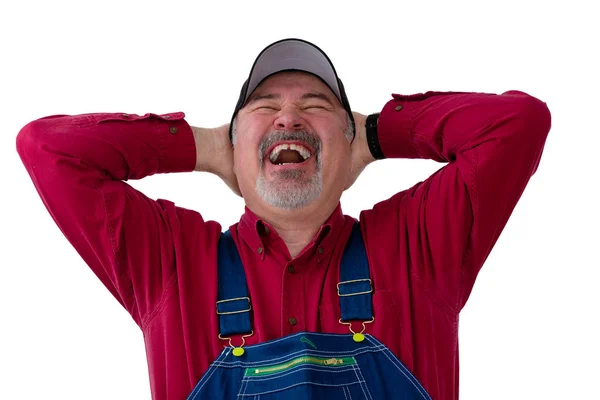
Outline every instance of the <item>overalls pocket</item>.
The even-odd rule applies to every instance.
[[[304,355],[279,363],[267,363],[263,365],[246,368],[238,396],[247,398],[271,400],[276,399],[292,399],[321,398],[330,400],[343,399],[371,399],[366,384],[354,357],[323,357]]]

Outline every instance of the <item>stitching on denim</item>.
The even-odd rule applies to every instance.
[[[413,385],[419,391],[423,398],[431,400],[430,396],[427,393],[423,387],[420,383],[406,368],[403,364],[399,364],[398,361],[395,361],[392,353],[388,351],[383,353],[399,370],[403,372],[408,379]]]
[[[293,353],[289,353],[284,356],[252,362],[242,362],[238,361],[232,362],[222,362],[223,365],[232,364],[230,365],[251,366],[259,365],[267,361],[275,361],[287,358],[294,354],[298,354],[305,353],[313,355],[338,355],[351,356],[355,354],[361,354],[367,351],[379,352],[388,348],[377,340],[373,347],[362,347],[356,350],[344,352],[337,351],[315,350],[305,349],[299,350]],[[245,349],[255,349],[293,337],[306,334],[306,332],[301,332],[293,335],[280,338],[268,343],[265,342],[245,347]],[[319,334],[319,336],[332,336],[332,334]],[[340,337],[349,336],[345,334],[340,335]],[[365,337],[370,336],[371,335],[365,335]],[[315,333],[311,333],[313,336]],[[372,340],[370,343],[373,344]]]
[[[245,388],[247,380],[245,376],[242,379],[241,383],[240,388],[236,397],[240,397],[244,396],[245,392]]]
[[[258,393],[253,395],[263,395],[282,391],[298,386],[305,384],[309,384],[317,386],[330,387],[344,387],[348,385],[342,384],[338,385],[328,384],[322,384],[309,381],[303,381],[301,382],[297,382],[293,384],[280,389],[267,391]]]
[[[219,359],[225,358],[229,354],[230,350],[226,347],[221,353],[217,359],[213,362],[209,369],[204,375],[198,383],[190,395],[188,400],[194,400],[202,388],[206,383],[212,375],[218,369],[216,364],[221,360]]]
[[[343,388],[342,386],[343,395],[344,393],[345,400],[348,400],[348,396],[346,394],[347,387],[345,385]]]
[[[282,373],[275,373],[271,375],[267,376],[257,377],[244,377],[249,382],[262,382],[277,379],[283,378],[289,375],[305,370],[310,370],[318,372],[333,373],[337,373],[348,372],[348,370],[353,369],[352,365],[348,365],[350,366],[338,367],[334,370],[333,370],[328,367],[312,366],[300,366]],[[358,382],[359,380],[348,383],[351,384]]]
[[[358,364],[354,364],[353,366],[356,374],[359,375],[359,380],[363,380],[361,381],[365,384],[361,384],[361,388],[364,394],[365,389],[368,394],[367,398],[371,400],[373,399],[363,375]]]
[[[364,388],[362,383],[360,385],[360,387],[361,389],[365,398],[368,400],[372,400],[372,398],[365,392],[365,388]],[[359,377],[358,373],[358,369],[356,364],[354,365],[353,366],[353,370],[359,382],[361,382],[360,377]],[[361,381],[363,382],[365,381]]]
[[[246,368],[250,367],[264,366],[268,363],[279,362],[283,362],[293,358],[298,355],[302,354],[320,356],[352,357],[369,352],[375,353],[387,350],[387,348],[382,344],[380,344],[375,347],[368,347],[357,349],[353,351],[345,352],[333,351],[311,350],[307,351],[306,349],[301,350],[291,353],[289,353],[284,356],[272,358],[264,359],[261,361],[248,362],[236,361],[219,361],[220,366],[242,367]]]
[[[428,394],[420,383],[396,357],[388,350],[382,352],[388,360],[411,382],[423,397],[425,399],[432,400]],[[372,339],[373,341],[378,342],[374,337],[370,338],[366,337],[368,340]],[[390,357],[390,353],[392,356],[394,357]]]
[[[242,375],[242,379],[240,385],[240,389],[239,387],[238,394],[237,393],[236,397],[242,397],[244,394],[244,389],[246,384],[247,378],[246,376]]]
[[[236,362],[224,361],[215,362],[219,367],[230,368],[235,368],[239,367],[244,368],[249,368],[264,367],[270,364],[282,362],[286,362],[294,358],[298,355],[303,355],[307,353],[303,352],[297,352],[295,353],[291,353],[284,358],[281,357],[279,358],[250,363],[237,361]],[[346,354],[342,356],[335,352],[332,352],[326,355],[324,353],[323,356],[353,357],[363,354],[368,353],[372,353],[385,352],[387,349],[383,346],[375,351],[371,349],[363,349],[350,353]],[[322,355],[312,353],[307,355],[321,356]]]
[[[212,375],[218,369],[216,363],[218,363],[220,359],[224,358],[229,354],[230,350],[226,347],[221,353],[218,358],[214,361],[212,365],[210,366],[209,371],[206,372],[198,384],[197,384],[195,389],[196,393],[192,398],[190,394],[190,400],[194,400],[202,388],[206,383]]]
[[[238,397],[245,397],[247,388],[248,386],[248,381],[246,377],[245,376],[242,380],[242,383],[238,392],[237,398]]]
[[[284,356],[274,358],[264,359],[260,361],[249,362],[233,361],[221,361],[219,364],[223,366],[230,366],[251,367],[264,366],[268,363],[279,362],[279,361],[284,362],[298,355],[317,356],[328,356],[351,357],[369,352],[375,353],[386,350],[385,346],[381,345],[376,348],[363,348],[348,352],[342,352],[328,351],[330,352],[322,351],[312,351],[308,352],[305,350],[301,350],[291,353],[289,353]]]

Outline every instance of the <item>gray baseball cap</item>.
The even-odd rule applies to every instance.
[[[232,118],[232,123],[240,109],[244,107],[249,97],[262,81],[274,74],[285,71],[300,71],[310,73],[321,79],[333,92],[347,112],[354,125],[353,116],[342,82],[339,78],[332,63],[328,57],[319,47],[305,40],[291,38],[274,42],[261,51],[253,65],[248,78],[244,83]],[[230,139],[231,137],[231,124],[230,126]]]

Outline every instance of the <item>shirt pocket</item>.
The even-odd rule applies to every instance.
[[[152,118],[156,118],[158,120],[170,121],[183,119],[186,115],[182,112],[177,112],[173,113],[163,114],[148,113],[141,116],[136,114],[122,113],[103,113],[83,114],[75,116],[71,119],[71,125],[79,127],[83,127],[113,122],[136,121]]]

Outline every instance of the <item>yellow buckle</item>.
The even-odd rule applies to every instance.
[[[233,346],[231,337],[222,337],[221,334],[218,335],[219,339],[224,340],[228,340],[228,342],[229,346],[233,348],[233,355],[237,357],[239,357],[243,355],[245,351],[243,347],[245,344],[245,338],[249,337],[253,335],[253,329],[249,334],[241,336],[242,342],[243,343],[239,346]]]
[[[374,322],[374,318],[373,316],[371,320],[363,321],[361,321],[362,325],[362,330],[359,332],[355,332],[352,328],[352,322],[343,322],[341,318],[340,317],[339,321],[341,324],[348,325],[350,331],[353,335],[353,340],[356,342],[360,342],[364,341],[365,337],[364,337],[363,333],[366,329],[365,324]]]

